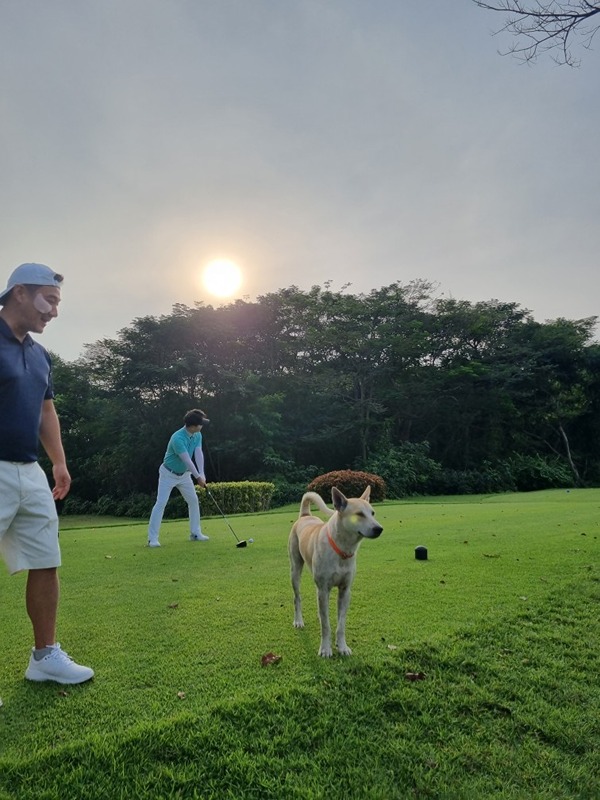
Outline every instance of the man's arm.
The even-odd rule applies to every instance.
[[[194,454],[194,459],[196,463],[197,468],[200,475],[200,485],[202,486],[206,485],[205,471],[204,464],[204,456],[203,451],[201,445],[195,449]]]
[[[183,452],[178,454],[179,458],[180,458],[188,470],[192,473],[193,477],[197,480],[200,486],[204,486],[206,482],[203,471],[203,467],[198,469],[187,452]],[[197,457],[197,449],[195,452],[195,457]]]
[[[53,466],[53,476],[55,485],[51,492],[55,500],[63,499],[70,492],[71,478],[66,465],[66,458],[62,443],[59,419],[52,400],[48,399],[43,401],[39,436],[40,440]]]

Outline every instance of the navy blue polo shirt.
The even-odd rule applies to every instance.
[[[0,460],[9,461],[34,462],[38,459],[39,431],[43,401],[54,397],[51,370],[51,359],[46,349],[27,334],[22,344],[14,335],[5,320],[0,317]]]

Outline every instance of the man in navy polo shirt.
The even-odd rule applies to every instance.
[[[11,574],[27,570],[26,607],[33,629],[35,643],[25,677],[33,681],[55,681],[62,684],[75,684],[89,680],[94,674],[92,669],[75,663],[56,641],[56,623],[59,594],[58,568],[61,562],[58,538],[58,519],[54,500],[63,499],[69,492],[71,481],[62,444],[59,420],[54,406],[50,356],[46,350],[30,336],[30,332],[42,333],[49,322],[57,316],[63,277],[45,265],[28,263],[16,268],[9,278],[7,286],[0,296],[0,433],[0,552]],[[51,491],[47,479],[37,460],[40,440],[52,464],[54,487]]]

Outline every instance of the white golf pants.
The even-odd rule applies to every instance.
[[[159,469],[159,478],[156,502],[152,510],[149,523],[148,540],[153,543],[158,542],[160,528],[165,508],[173,489],[177,488],[185,500],[188,506],[190,529],[190,535],[197,535],[201,533],[200,512],[199,502],[192,479],[191,473],[187,471],[180,475],[170,472],[162,463]]]

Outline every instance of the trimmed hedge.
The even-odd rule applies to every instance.
[[[224,514],[241,513],[251,513],[265,511],[270,508],[275,488],[274,484],[266,482],[246,482],[214,483],[209,484],[209,489]],[[116,498],[106,495],[100,497],[96,502],[81,500],[74,496],[68,496],[62,505],[61,513],[67,515],[87,514],[92,515],[103,515],[132,518],[149,518],[157,495],[133,494],[125,498]],[[164,515],[165,519],[185,518],[188,514],[187,504],[179,492],[174,489],[167,504]],[[196,491],[199,497],[203,516],[214,516],[221,514],[204,488],[196,486]]]
[[[261,482],[245,481],[237,482],[209,483],[208,489],[223,513],[227,514],[260,512],[269,510],[275,490],[275,484],[268,482]],[[199,495],[203,516],[221,515],[219,510],[205,489],[197,486],[196,491]]]
[[[359,497],[369,484],[371,488],[370,500],[375,502],[384,500],[386,495],[386,485],[383,479],[377,475],[368,472],[349,470],[341,470],[327,473],[317,477],[310,483],[307,490],[315,492],[321,496],[325,502],[331,502],[331,488],[336,487],[347,497]]]

